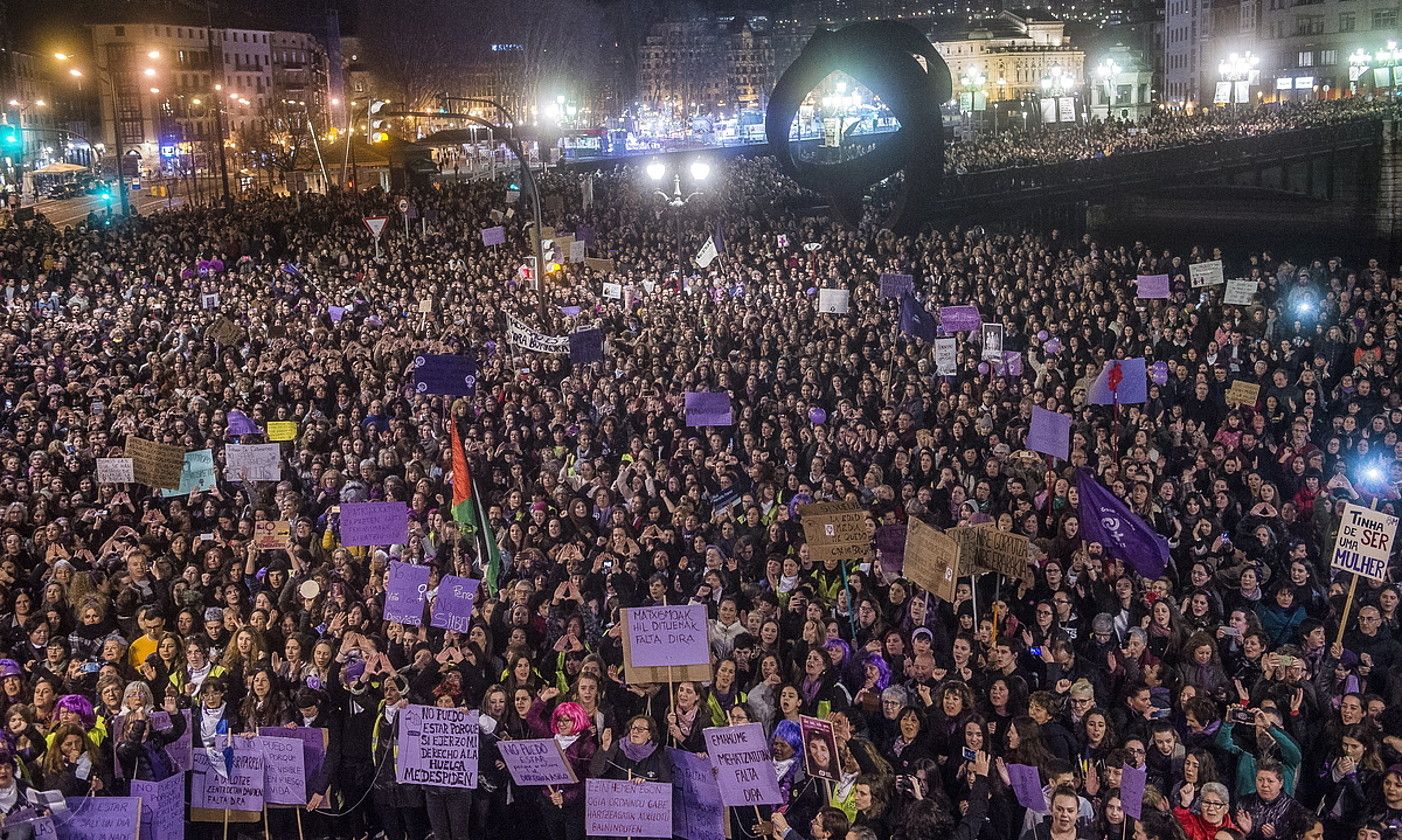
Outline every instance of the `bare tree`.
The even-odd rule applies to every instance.
[[[370,35],[366,39],[367,56],[377,81],[383,87],[375,93],[391,99],[404,110],[421,111],[436,107],[438,94],[453,89],[461,78],[467,52],[466,29],[470,22],[477,23],[477,15],[466,15],[462,6],[434,0],[398,0],[363,5],[361,29]]]
[[[285,182],[289,173],[298,168],[305,150],[312,142],[305,110],[298,106],[279,103],[270,107],[262,119],[239,132],[236,138],[237,145],[247,163],[254,168],[265,170],[270,183]]]

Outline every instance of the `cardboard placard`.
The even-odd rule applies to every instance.
[[[242,330],[226,317],[219,315],[208,330],[208,336],[220,346],[229,346],[238,342],[242,336]]]
[[[290,545],[291,540],[290,523],[286,520],[261,520],[254,523],[254,530],[253,541],[255,548],[260,551],[277,550],[286,550]]]
[[[1213,260],[1189,265],[1190,282],[1191,288],[1196,288],[1214,285],[1221,285],[1225,283],[1223,260]]]
[[[825,502],[811,504],[798,508],[810,556],[814,562],[823,562],[829,559],[859,562],[865,560],[870,550],[872,532],[868,525],[868,512],[858,504],[842,502]]]
[[[179,446],[159,443],[130,435],[126,440],[124,452],[125,456],[132,459],[132,468],[135,481],[157,488],[177,488],[180,484],[181,476],[185,461],[185,450]]]
[[[1350,503],[1346,505],[1340,523],[1330,568],[1343,570],[1376,581],[1386,581],[1388,564],[1399,521],[1397,517]]]
[[[623,626],[621,636],[623,646],[625,679],[627,683],[637,685],[666,683],[670,680],[677,681],[708,682],[713,678],[712,669],[710,663],[673,666],[633,666],[626,664],[633,661],[631,646],[631,633],[628,624],[628,609],[623,614]]]
[[[948,602],[953,602],[956,585],[960,572],[960,543],[933,526],[929,525],[917,518],[911,517],[907,524],[904,573],[911,581]]]
[[[1233,380],[1230,385],[1225,395],[1225,400],[1228,405],[1241,405],[1249,407],[1255,406],[1259,398],[1261,385],[1241,380]]]
[[[1001,531],[991,524],[984,524],[970,527],[962,526],[948,530],[947,534],[960,544],[960,568],[977,572],[995,572],[1011,580],[1031,580],[1031,572],[1028,562],[1029,539],[1020,535]]]

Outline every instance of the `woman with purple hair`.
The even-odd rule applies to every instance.
[[[853,702],[871,717],[880,711],[882,693],[890,683],[891,674],[890,667],[880,653],[867,653],[859,658],[862,678],[860,685]]]
[[[546,786],[540,789],[539,805],[547,835],[552,840],[584,840],[585,783],[596,748],[594,739],[589,737],[590,717],[579,703],[565,702],[558,705],[551,714],[548,733],[533,733],[554,738],[573,770],[577,781],[567,785]]]

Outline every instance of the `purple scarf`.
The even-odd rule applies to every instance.
[[[625,737],[620,743],[620,751],[631,761],[636,764],[640,763],[652,755],[656,748],[656,744],[650,740],[642,745],[633,743],[630,738]]]

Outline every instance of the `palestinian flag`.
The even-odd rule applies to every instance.
[[[484,582],[490,595],[495,597],[499,589],[499,582],[502,569],[502,560],[499,548],[496,542],[494,533],[484,511],[478,510],[481,528],[478,534],[484,543],[485,553],[487,561],[484,571]]]
[[[456,419],[449,417],[452,463],[452,503],[451,508],[454,521],[464,528],[466,533],[475,533],[478,518],[473,491],[473,483],[464,447],[458,429]]]

